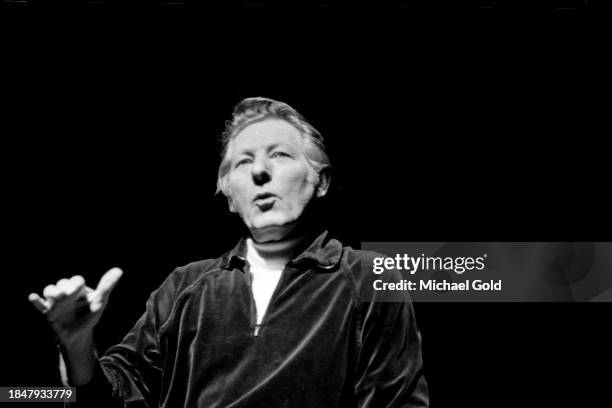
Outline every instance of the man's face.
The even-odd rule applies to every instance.
[[[285,120],[271,118],[247,126],[229,143],[228,158],[230,165],[228,176],[228,185],[230,193],[230,209],[239,214],[254,236],[265,236],[267,231],[290,225],[299,219],[316,190],[316,174],[304,156],[300,132]],[[282,237],[272,237],[277,240]]]

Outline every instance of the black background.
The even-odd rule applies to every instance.
[[[54,385],[59,383],[54,338],[26,296],[67,275],[82,274],[92,286],[108,267],[119,265],[126,271],[98,328],[100,350],[118,342],[144,309],[144,301],[174,267],[225,252],[236,242],[240,223],[229,215],[223,198],[214,196],[218,160],[217,141],[234,104],[245,96],[266,96],[286,101],[305,115],[325,135],[335,167],[331,228],[347,243],[357,247],[360,241],[610,241],[608,127],[603,113],[608,98],[605,35],[596,6],[561,0],[537,6],[514,2],[512,7],[502,2],[390,2],[358,5],[333,2],[287,6],[280,2],[235,2],[213,5],[73,1],[50,5],[39,2],[2,2],[3,38],[2,79],[2,152],[4,263],[1,385]],[[414,304],[423,339],[425,366],[433,406],[605,406],[611,367],[610,304],[531,303],[503,304],[418,304]]]

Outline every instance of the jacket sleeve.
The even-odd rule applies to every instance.
[[[111,347],[99,358],[91,381],[85,385],[76,387],[76,394],[77,402],[66,406],[77,408],[98,406],[108,408],[118,407],[127,408],[151,408],[158,407],[161,382],[161,355],[158,337],[158,329],[169,314],[173,304],[174,294],[174,287],[170,276],[160,288],[153,292],[146,303],[146,310],[133,327],[123,339],[121,343]]]
[[[424,376],[421,346],[421,336],[417,327],[413,308],[409,296],[404,291],[392,295],[393,301],[388,297],[368,291],[361,292],[372,294],[360,304],[361,314],[360,346],[357,361],[355,393],[359,408],[396,408],[429,407],[428,385]],[[398,273],[392,273],[387,276],[395,282],[402,277]]]

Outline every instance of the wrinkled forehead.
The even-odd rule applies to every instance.
[[[273,118],[268,118],[250,124],[241,129],[228,143],[226,154],[224,159],[228,159],[236,155],[247,152],[253,152],[262,149],[266,149],[275,146],[286,146],[303,153],[303,137],[299,130],[291,124],[283,119]]]

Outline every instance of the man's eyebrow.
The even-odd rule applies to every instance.
[[[282,147],[290,149],[292,149],[292,147],[289,143],[283,142],[275,142],[265,147],[266,151],[269,152],[277,148]],[[254,152],[257,148],[256,147],[252,147],[246,146],[248,147],[243,147],[239,150],[236,151],[236,155],[246,155],[253,156]]]
[[[247,147],[245,147],[237,151],[236,152],[237,155],[253,155],[253,151],[254,149]]]
[[[285,142],[278,142],[272,144],[267,147],[267,151],[270,151],[275,149],[279,147],[292,148],[291,145]]]

